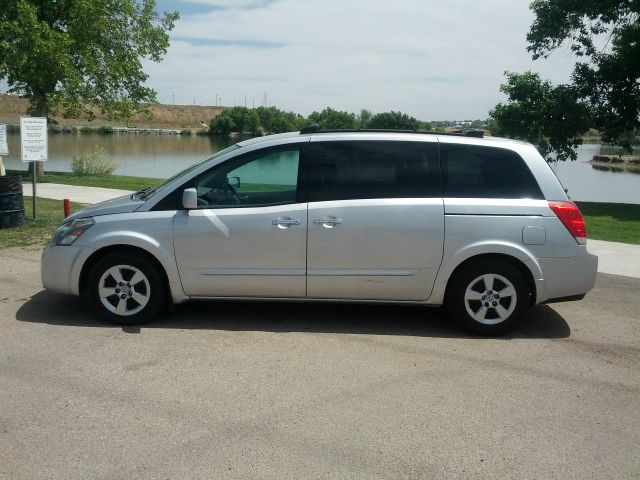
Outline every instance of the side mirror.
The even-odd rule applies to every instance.
[[[188,210],[197,209],[197,190],[194,188],[188,188],[183,191],[182,202],[184,208]]]
[[[232,177],[228,177],[227,180],[228,185],[229,185],[235,189],[239,189],[241,184],[240,177],[238,176],[230,176]]]

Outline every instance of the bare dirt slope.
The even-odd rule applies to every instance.
[[[154,116],[150,119],[141,115],[126,122],[122,120],[112,121],[107,120],[100,112],[96,112],[96,117],[92,122],[85,119],[70,119],[56,118],[60,125],[80,126],[84,125],[95,126],[109,125],[114,126],[131,126],[151,128],[188,128],[197,129],[202,127],[201,122],[208,125],[211,119],[221,112],[225,107],[190,105],[177,105],[149,104],[148,107]],[[19,123],[20,117],[26,115],[28,104],[27,100],[14,95],[0,95],[0,122],[15,124]]]

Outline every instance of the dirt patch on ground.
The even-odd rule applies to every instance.
[[[165,128],[180,129],[184,128],[199,129],[206,125],[226,107],[191,105],[179,105],[147,104],[153,115],[150,119],[141,114],[126,122],[122,120],[112,121],[106,119],[100,112],[96,112],[96,118],[92,121],[84,119],[66,119],[59,117],[53,117],[60,125],[77,126],[91,126],[95,127],[104,125],[113,126],[123,126],[149,128]],[[11,95],[0,95],[0,122],[12,124],[18,124],[21,116],[25,116],[29,104],[26,99]]]

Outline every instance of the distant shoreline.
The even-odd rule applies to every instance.
[[[613,170],[622,171],[626,170],[635,171],[640,171],[640,156],[628,155],[624,155],[620,156],[616,155],[595,155],[589,163],[591,163],[592,167],[601,170]]]

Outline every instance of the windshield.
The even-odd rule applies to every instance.
[[[231,152],[240,148],[236,143],[216,153],[212,156],[205,159],[190,166],[167,179],[164,183],[157,187],[148,189],[143,189],[140,193],[140,198],[146,200],[164,189],[166,185],[182,177],[185,177],[205,163]]]

